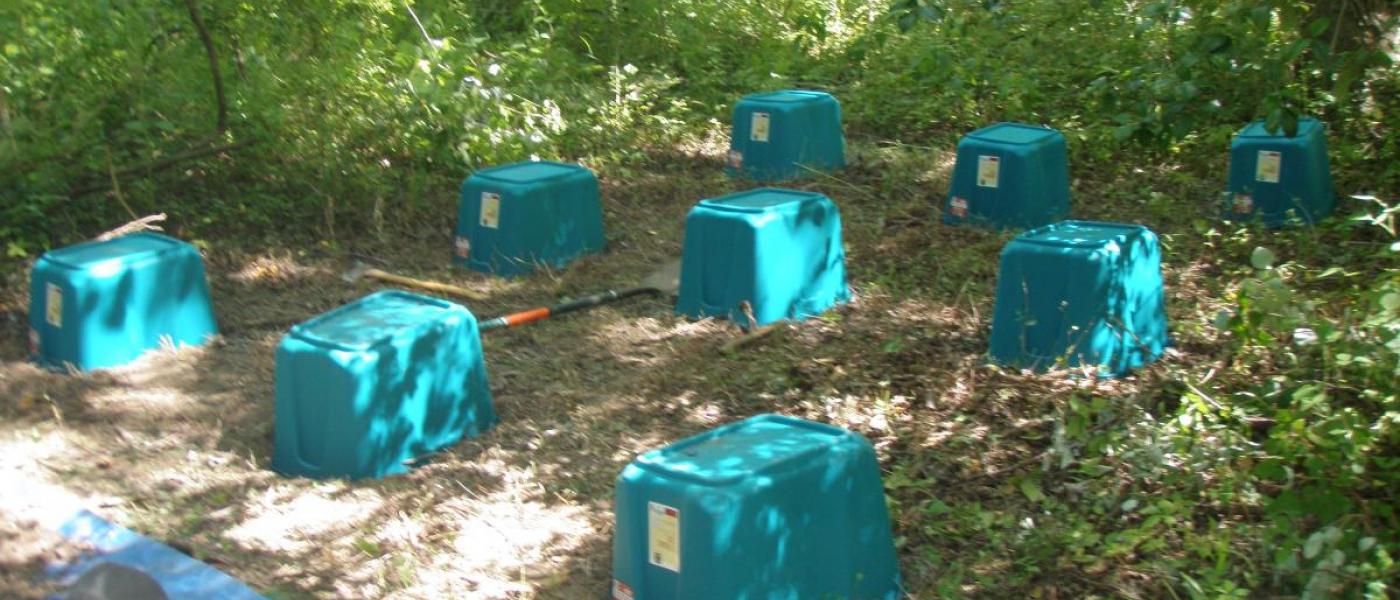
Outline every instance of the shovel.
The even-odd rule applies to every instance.
[[[556,304],[551,306],[534,308],[481,321],[478,327],[483,330],[514,326],[546,319],[552,316],[581,310],[641,295],[676,295],[679,285],[680,260],[676,260],[666,264],[641,282],[637,287],[621,290],[611,290],[585,297]]]
[[[487,295],[460,287],[433,281],[417,279],[386,272],[357,261],[352,268],[342,275],[342,279],[348,282],[353,282],[363,277],[367,277],[378,280],[417,288],[477,301],[487,300]]]

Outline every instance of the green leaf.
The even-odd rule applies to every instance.
[[[1327,31],[1331,24],[1331,19],[1327,17],[1322,17],[1311,22],[1308,26],[1309,36],[1316,37],[1320,36]]]
[[[1203,36],[1201,40],[1201,49],[1208,53],[1213,54],[1223,52],[1231,47],[1232,39],[1227,35],[1214,33]]]
[[[1380,304],[1385,310],[1393,311],[1400,310],[1400,293],[1390,292],[1381,297]]]
[[[1272,268],[1276,260],[1276,256],[1273,251],[1265,247],[1260,246],[1255,248],[1251,255],[1251,265],[1255,268],[1261,270],[1266,270]]]
[[[1322,532],[1316,532],[1309,536],[1304,545],[1303,550],[1303,555],[1305,559],[1314,559],[1320,553],[1324,541]]]
[[[1022,479],[1019,485],[1021,491],[1030,501],[1038,503],[1044,500],[1046,496],[1037,484],[1033,481],[1029,479]]]

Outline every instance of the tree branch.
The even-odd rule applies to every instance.
[[[206,51],[209,63],[213,81],[217,106],[217,117],[216,128],[217,132],[222,133],[227,130],[227,104],[216,50],[211,36],[205,24],[195,0],[185,0],[188,11]]]
[[[254,144],[257,141],[252,139],[226,145],[197,147],[144,164],[117,170],[109,174],[112,179],[123,177],[137,173],[144,173],[148,174],[171,167],[186,161],[211,155],[240,149]],[[108,189],[110,183],[97,183],[70,190],[68,197],[73,198]]]

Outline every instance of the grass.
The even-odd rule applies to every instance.
[[[206,348],[159,352],[129,367],[96,374],[56,375],[23,364],[25,329],[20,319],[0,326],[0,453],[14,456],[7,478],[60,485],[98,505],[102,514],[157,539],[170,541],[275,598],[357,597],[592,598],[603,595],[609,583],[612,485],[618,471],[638,453],[722,423],[764,412],[780,412],[852,428],[873,440],[881,458],[905,577],[912,597],[1164,597],[1172,578],[1147,557],[1184,552],[1181,540],[1154,539],[1150,528],[1102,553],[1100,539],[1120,531],[1127,498],[1084,497],[1085,489],[1053,467],[1060,461],[1058,423],[1082,409],[1096,428],[1132,432],[1132,418],[1165,414],[1185,385],[1228,369],[1210,322],[1246,268],[1257,231],[1221,236],[1212,204],[1224,173],[1184,173],[1172,165],[1075,174],[1075,217],[1143,223],[1162,234],[1174,347],[1157,365],[1118,380],[1009,372],[984,364],[998,251],[1011,234],[942,226],[936,219],[952,158],[947,151],[856,142],[849,170],[799,185],[831,196],[843,210],[848,266],[857,301],[728,356],[718,350],[740,332],[728,323],[677,319],[664,300],[641,299],[485,336],[485,351],[501,425],[486,435],[463,442],[406,476],[352,483],[284,479],[271,472],[273,350],[285,327],[374,290],[373,282],[344,283],[341,249],[376,257],[405,274],[457,283],[490,294],[491,300],[469,306],[480,317],[636,282],[679,253],[685,212],[694,201],[744,187],[719,175],[723,149],[712,144],[658,153],[623,177],[601,171],[610,249],[565,269],[506,282],[451,269],[448,262],[456,195],[444,188],[435,214],[389,227],[386,234],[347,235],[327,246],[239,247],[234,240],[208,240],[206,254],[224,339]],[[30,575],[58,542],[49,538],[15,546],[0,561]],[[1268,233],[1282,253],[1319,252],[1315,233]],[[0,504],[0,523],[21,519],[29,505],[23,496]],[[21,308],[27,291],[18,281],[0,301]],[[41,597],[41,585],[18,595]]]

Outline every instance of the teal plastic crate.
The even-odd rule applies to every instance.
[[[1069,183],[1067,154],[1064,135],[1054,129],[1015,123],[1001,123],[970,132],[959,141],[949,194],[943,208],[942,222],[953,225],[968,224],[998,228],[1030,228],[1058,221],[1069,214]]]
[[[474,436],[489,430],[497,421],[491,396],[475,317],[464,307],[449,302],[400,291],[381,291],[292,327],[276,350],[274,469],[287,476],[373,478],[404,472],[417,460],[457,442],[463,435]]]
[[[1228,204],[1224,212],[1226,220],[1243,220],[1258,219],[1270,227],[1281,227],[1294,219],[1303,223],[1313,223],[1331,214],[1334,206],[1334,197],[1327,148],[1325,126],[1315,118],[1302,118],[1295,137],[1286,137],[1282,131],[1269,133],[1263,121],[1250,124],[1235,137],[1231,145]]]
[[[739,305],[747,300],[759,326],[780,320],[800,320],[820,313],[849,299],[842,245],[840,211],[830,199],[817,193],[774,188],[762,188],[701,201],[690,211],[686,220],[677,314],[698,318],[713,316],[729,318],[742,326],[749,324]]]
[[[1157,236],[1144,226],[1082,221],[1066,221],[1025,232],[1006,245],[1001,254],[989,355],[995,362],[1016,367],[1042,370],[1059,365],[1070,367],[1095,365],[1103,375],[1118,375],[1151,362],[1161,355],[1169,339]]]
[[[51,251],[38,258],[31,272],[29,317],[31,350],[37,363],[54,368],[98,369],[123,365],[158,347],[166,340],[176,345],[201,345],[217,332],[202,258],[193,245],[156,233],[136,233],[107,241],[84,243]]]
[[[760,181],[782,181],[811,175],[814,171],[828,171],[845,167],[844,143],[839,102],[828,93],[804,90],[786,90],[745,96],[734,107],[731,143],[726,172],[733,176],[741,176]]]
[[[900,579],[877,459],[869,443],[860,435],[838,428],[779,415],[762,415],[715,429],[640,456],[624,469],[616,484],[612,598],[616,600],[842,599],[847,600],[893,600],[900,595]]]
[[[580,256],[601,250],[605,243],[601,204],[597,179],[590,170],[579,165],[548,162],[523,162],[479,170],[463,183],[454,248],[454,263],[472,270],[506,276],[517,276],[532,272],[539,267],[562,268]]]

